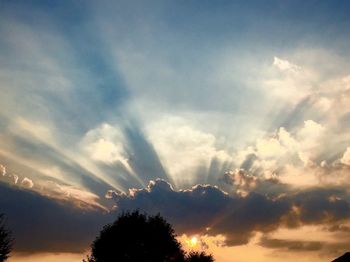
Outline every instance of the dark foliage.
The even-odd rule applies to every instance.
[[[203,252],[190,252],[186,257],[186,262],[214,262],[212,255],[208,255]]]
[[[12,237],[11,236],[11,232],[5,228],[5,220],[4,215],[0,214],[0,262],[2,262],[9,258],[10,253],[12,249],[13,241]]]
[[[349,262],[350,260],[350,252],[346,252],[345,254],[338,258],[332,261],[333,262]]]
[[[88,258],[88,262],[133,262],[146,261],[159,262],[184,261],[184,252],[182,251],[180,243],[176,240],[174,231],[171,226],[160,216],[147,216],[136,211],[131,213],[124,213],[112,224],[105,226],[91,246],[91,254]]]

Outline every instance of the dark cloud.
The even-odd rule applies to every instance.
[[[322,249],[324,245],[324,243],[319,241],[304,241],[292,240],[278,239],[265,237],[261,237],[260,245],[264,247],[271,248],[284,249],[292,251],[314,251]]]
[[[290,197],[294,205],[297,209],[299,220],[302,224],[314,224],[327,223],[337,221],[344,220],[350,217],[350,206],[346,194],[343,190],[335,189],[314,189],[301,192],[296,194]]]
[[[112,196],[118,205],[118,210],[129,210],[138,209],[150,213],[159,213],[167,218],[175,227],[178,233],[198,233],[212,235],[222,234],[226,237],[226,245],[233,245],[246,244],[255,232],[271,232],[280,226],[295,227],[310,224],[332,224],[350,218],[350,206],[348,201],[344,199],[345,191],[328,189],[314,189],[297,193],[270,197],[264,194],[251,192],[245,197],[235,194],[228,194],[216,187],[208,185],[197,185],[187,190],[175,191],[170,184],[163,180],[150,181],[147,188],[130,190],[129,194],[115,192]]]
[[[263,236],[260,240],[259,245],[266,248],[277,249],[282,251],[305,252],[312,252],[317,251],[320,256],[325,257],[336,257],[348,251],[349,249],[349,244],[348,239],[340,239],[337,241],[330,241],[332,242],[324,241],[310,241],[285,239],[271,238],[267,236]]]
[[[340,224],[339,226],[339,224],[335,224],[335,225],[330,226],[326,228],[329,232],[335,232],[350,233],[350,229],[350,227],[345,225]],[[349,238],[350,236],[350,235],[349,233]]]
[[[82,209],[65,201],[56,201],[36,193],[0,183],[0,211],[7,214],[10,226],[16,239],[16,251],[21,252],[58,251],[80,252],[87,248],[104,224],[114,221],[120,212],[138,209],[151,214],[161,213],[174,227],[178,234],[206,234],[211,236],[222,235],[226,237],[225,244],[230,246],[244,244],[257,232],[267,234],[282,226],[294,228],[303,225],[323,225],[331,229],[337,231],[342,222],[350,217],[350,206],[344,191],[333,189],[312,189],[295,193],[288,193],[278,196],[270,196],[255,192],[251,192],[244,197],[238,194],[232,193],[228,194],[217,187],[209,185],[198,185],[186,190],[175,190],[167,181],[158,179],[150,182],[147,188],[139,189],[130,189],[128,193],[112,191],[108,191],[108,199],[112,198],[117,203],[117,209],[107,214],[101,210]],[[321,242],[299,242],[292,240],[282,240],[265,237],[260,244],[266,247],[300,251],[324,249]],[[331,250],[340,250],[344,246],[340,243]]]
[[[104,224],[113,221],[111,214],[104,214],[99,210],[86,210],[80,209],[66,202],[60,202],[53,200],[31,191],[22,190],[0,183],[0,213],[5,213],[8,219],[8,227],[13,231],[13,235],[15,239],[15,245],[14,247],[16,252],[82,252],[87,248]]]

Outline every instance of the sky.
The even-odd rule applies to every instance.
[[[0,212],[7,215],[7,224],[16,240],[10,262],[51,261],[81,261],[88,251],[91,243],[105,224],[113,222],[121,212],[136,209],[152,214],[160,213],[172,224],[184,248],[212,253],[217,262],[329,261],[349,250],[350,223],[350,33],[349,1],[298,0],[174,1],[68,1],[0,0]]]

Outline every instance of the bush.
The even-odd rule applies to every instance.
[[[3,214],[0,214],[0,262],[2,262],[8,259],[12,250],[13,240],[10,231],[6,229],[5,224],[5,219]]]

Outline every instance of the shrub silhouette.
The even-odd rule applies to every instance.
[[[186,262],[214,262],[212,255],[207,255],[203,252],[190,252],[186,257]]]
[[[9,258],[9,255],[12,250],[12,248],[13,240],[11,236],[11,232],[6,229],[5,224],[5,219],[3,214],[0,214],[0,262],[2,262]]]
[[[175,233],[171,226],[160,215],[152,216],[147,216],[136,211],[131,213],[124,213],[112,224],[105,226],[91,246],[91,253],[86,260],[89,262],[138,262],[142,261],[159,262],[184,261],[184,253],[179,242],[175,239]]]

